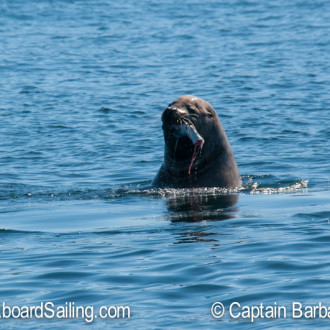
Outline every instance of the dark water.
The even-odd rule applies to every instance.
[[[0,298],[10,306],[36,305],[49,301],[57,305],[73,302],[80,305],[130,305],[131,320],[94,320],[93,327],[153,328],[300,327],[329,327],[330,319],[259,319],[251,325],[250,320],[229,318],[228,310],[220,321],[213,318],[209,309],[215,301],[222,302],[227,309],[235,301],[243,305],[290,305],[295,301],[305,305],[330,304],[329,256],[330,186],[329,181],[330,121],[330,3],[326,1],[149,1],[37,1],[1,0],[0,6]],[[183,94],[193,94],[209,101],[221,118],[237,160],[245,187],[243,191],[232,194],[210,190],[150,190],[150,183],[162,163],[163,143],[160,116],[167,104]],[[66,327],[77,328],[89,326],[84,320],[34,319],[25,320],[0,320],[6,328]],[[277,188],[292,186],[300,180],[309,180],[308,187],[280,193]],[[253,183],[272,189],[271,193],[250,191]]]

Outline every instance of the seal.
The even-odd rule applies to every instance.
[[[164,161],[158,173],[152,182],[152,186],[161,187],[185,188],[194,187],[208,187],[237,188],[241,186],[241,179],[237,164],[225,132],[218,116],[212,106],[204,100],[191,95],[185,95],[172,102],[164,111],[162,115],[163,130],[165,143],[164,157]]]

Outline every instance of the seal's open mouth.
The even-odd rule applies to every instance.
[[[172,127],[173,131],[173,135],[178,138],[185,136],[189,138],[194,146],[193,153],[188,171],[189,176],[190,175],[193,164],[196,159],[198,152],[203,145],[204,144],[204,140],[197,131],[196,129],[191,123],[183,122],[182,124],[178,125],[173,125]]]
[[[195,160],[196,160],[198,153],[201,149],[204,143],[204,140],[191,122],[184,121],[183,120],[181,124],[177,124],[171,125],[170,129],[170,133],[171,137],[175,137],[176,139],[174,146],[171,147],[175,160],[187,161],[189,158],[190,162],[188,172],[189,176],[191,173],[191,169]]]

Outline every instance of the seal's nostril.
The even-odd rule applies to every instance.
[[[163,122],[167,124],[180,124],[181,120],[180,118],[180,114],[175,110],[177,109],[171,108],[166,108],[162,117]]]

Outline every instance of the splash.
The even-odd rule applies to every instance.
[[[180,198],[188,196],[216,196],[232,194],[282,194],[299,192],[304,191],[308,188],[308,180],[300,180],[291,185],[277,188],[271,187],[259,187],[257,182],[245,184],[241,187],[235,188],[206,187],[196,188],[155,188],[150,185],[150,181],[145,181],[112,188],[84,188],[68,189],[64,187],[45,187],[18,185],[0,185],[0,189],[6,187],[7,189],[0,190],[0,198],[2,201],[1,211],[4,212],[14,204],[17,209],[18,205],[28,203],[30,207],[34,204],[39,205],[43,203],[88,200],[105,200],[121,198],[129,196],[142,196],[156,198]]]
[[[298,191],[307,188],[309,180],[301,180],[297,182],[296,182],[290,186],[275,188],[269,188],[265,187],[261,188],[258,188],[258,183],[256,183],[256,182],[252,184],[250,190],[250,194],[274,194],[292,192]]]

